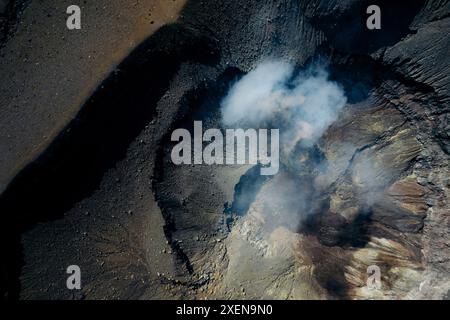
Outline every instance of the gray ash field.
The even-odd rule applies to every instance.
[[[450,295],[450,40],[450,0],[400,1],[331,0],[203,1],[100,1],[82,6],[83,29],[68,31],[65,24],[67,1],[0,1],[0,141],[1,287],[3,299],[448,299]],[[326,70],[325,84],[339,89],[345,99],[332,120],[325,124],[314,118],[321,126],[311,143],[302,144],[302,138],[288,158],[281,155],[279,172],[273,176],[261,176],[259,165],[175,165],[171,160],[171,132],[180,127],[193,132],[193,121],[202,121],[205,128],[223,128],[224,99],[265,61],[274,61],[292,67],[282,91],[286,102],[305,79],[322,77],[307,73],[317,65]],[[381,30],[366,29],[367,7],[376,3],[382,11]],[[68,290],[66,268],[75,264],[81,268],[82,290]],[[367,268],[374,265],[381,269],[381,289],[367,289]],[[292,119],[275,116],[282,140],[291,137]],[[269,80],[272,73],[256,80],[250,91]],[[304,95],[320,96],[320,89]]]

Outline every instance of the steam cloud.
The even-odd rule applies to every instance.
[[[323,68],[315,67],[299,73],[295,71],[294,65],[280,61],[266,61],[261,63],[232,86],[227,95],[222,101],[221,107],[223,124],[228,127],[275,128],[280,129],[280,147],[281,155],[288,158],[293,158],[299,153],[295,148],[301,144],[303,151],[313,146],[328,128],[337,118],[347,101],[343,89],[336,83],[329,80],[329,75]],[[272,227],[283,226],[291,230],[304,220],[308,204],[307,195],[299,191],[307,189],[305,181],[299,183],[298,179],[283,173],[271,180],[269,190],[266,186],[260,191],[261,197],[257,197],[251,208],[260,208],[264,207],[269,210],[258,209],[264,225],[270,224]],[[248,215],[254,215],[255,211],[251,209]],[[258,199],[262,199],[262,203],[258,204]],[[283,192],[273,192],[278,190]]]
[[[299,74],[295,74],[294,65],[279,61],[267,61],[260,64],[232,86],[228,94],[222,102],[222,121],[225,126],[248,126],[253,127],[270,126],[281,129],[281,149],[287,156],[292,152],[297,144],[301,141],[307,146],[311,146],[321,137],[324,132],[337,118],[340,111],[346,103],[346,97],[341,87],[328,79],[328,73],[322,68],[313,68]]]

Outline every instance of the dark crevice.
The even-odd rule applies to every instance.
[[[235,187],[234,192],[234,196],[232,205],[230,210],[233,215],[242,216],[246,214],[250,206],[253,202],[257,194],[264,183],[273,176],[265,176],[260,174],[261,166],[259,165],[255,165],[242,175],[238,183]]]

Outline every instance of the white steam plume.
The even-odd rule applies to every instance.
[[[222,120],[225,126],[248,126],[256,128],[269,125],[273,128],[279,128],[281,133],[281,147],[283,152],[288,155],[292,152],[295,146],[301,141],[307,146],[314,144],[324,132],[337,118],[339,112],[346,103],[346,98],[341,87],[328,79],[328,74],[323,68],[314,68],[296,75],[292,64],[279,61],[267,61],[260,64],[232,86],[228,94],[222,101]]]
[[[269,128],[280,129],[280,141],[281,155],[295,161],[296,147],[300,144],[303,150],[313,146],[332,123],[336,120],[347,101],[343,89],[336,83],[329,80],[329,75],[323,68],[315,67],[299,73],[295,71],[294,65],[280,61],[266,61],[261,63],[232,86],[221,104],[222,120],[225,127]],[[263,218],[264,224],[268,223],[274,227],[286,225],[296,228],[310,211],[307,196],[302,194],[299,182],[288,175],[283,174],[269,181],[270,190],[279,190],[283,192],[264,192],[268,188],[264,188],[259,192],[264,195],[256,198],[251,208],[267,207],[268,209],[259,213]],[[249,210],[250,218],[255,215],[255,210]],[[322,165],[317,162],[316,166]],[[258,202],[264,200],[262,204]]]

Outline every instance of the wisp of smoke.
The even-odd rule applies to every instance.
[[[225,126],[248,126],[256,128],[269,125],[273,128],[279,128],[281,135],[281,147],[283,152],[289,155],[300,141],[307,146],[313,145],[330,125],[337,119],[339,112],[347,102],[343,89],[339,85],[328,79],[328,74],[323,68],[315,67],[295,75],[294,65],[279,61],[265,61],[260,64],[232,86],[228,94],[222,101],[222,121]]]

